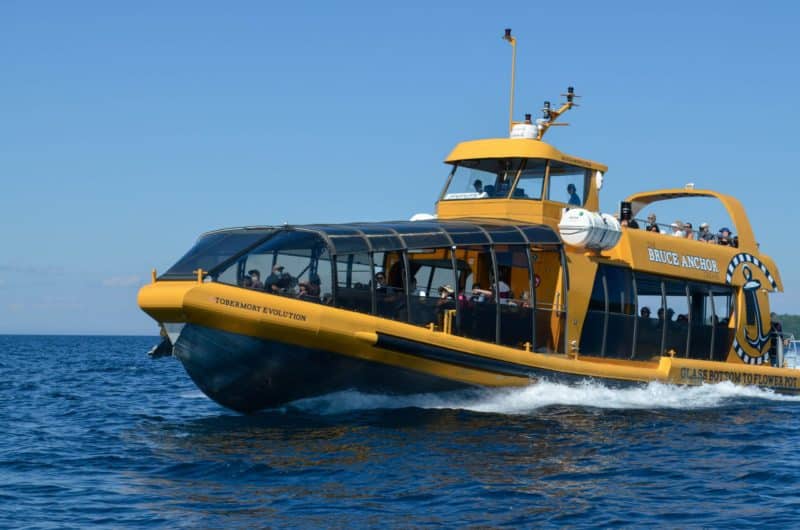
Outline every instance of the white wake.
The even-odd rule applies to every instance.
[[[608,409],[698,409],[719,407],[738,399],[757,399],[800,402],[800,396],[788,396],[755,387],[744,387],[728,382],[690,387],[684,387],[659,383],[623,388],[608,387],[598,382],[588,381],[573,385],[545,382],[521,388],[489,390],[440,394],[422,394],[406,396],[396,396],[380,394],[367,394],[355,391],[337,392],[323,396],[296,401],[290,406],[300,410],[324,414],[336,414],[359,410],[408,408],[412,407],[428,409],[455,409],[504,414],[526,414],[548,406],[569,406]]]

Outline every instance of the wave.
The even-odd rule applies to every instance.
[[[545,407],[556,406],[588,407],[602,409],[700,409],[721,407],[742,399],[758,399],[776,401],[800,402],[800,396],[789,396],[775,393],[771,390],[737,385],[727,382],[689,387],[652,382],[645,385],[624,388],[608,386],[596,381],[586,381],[572,385],[542,381],[527,387],[508,389],[497,389],[437,394],[422,394],[403,396],[380,394],[368,394],[352,390],[333,393],[323,396],[295,401],[289,406],[302,411],[327,415],[363,410],[415,408],[432,409],[458,409],[479,412],[507,414],[526,414]]]

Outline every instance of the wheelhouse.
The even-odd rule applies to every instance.
[[[566,312],[566,264],[561,241],[553,229],[545,225],[496,222],[416,221],[408,222],[237,228],[206,233],[160,280],[196,280],[199,268],[204,281],[211,281],[286,296],[435,329],[470,338],[521,348],[555,352]]]

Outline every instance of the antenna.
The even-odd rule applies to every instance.
[[[509,123],[509,133],[513,126],[513,111],[514,99],[515,77],[516,44],[516,39],[511,34],[511,29],[506,27],[504,35],[502,38],[511,44],[512,48],[511,84],[510,91],[510,100]]]
[[[548,129],[552,126],[566,126],[570,124],[566,123],[554,123],[562,114],[571,109],[578,106],[574,101],[575,98],[580,98],[574,92],[574,87],[568,86],[566,94],[560,94],[567,99],[558,109],[552,109],[550,101],[545,101],[542,111],[542,118],[536,120],[539,132],[537,139],[541,140]]]

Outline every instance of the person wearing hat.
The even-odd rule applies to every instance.
[[[730,245],[730,241],[731,231],[726,227],[722,227],[717,236],[717,241],[719,245],[728,246]]]
[[[711,233],[709,229],[709,225],[706,221],[700,224],[698,234],[698,240],[707,243],[715,243],[715,236]]]
[[[672,234],[673,236],[678,237],[684,238],[685,234],[683,230],[683,225],[681,221],[677,220],[671,224]]]
[[[260,272],[256,269],[252,269],[247,273],[250,278],[251,282],[251,288],[256,289],[263,289],[263,284],[260,279]]]
[[[264,283],[264,289],[268,292],[278,294],[285,293],[292,285],[292,279],[290,274],[284,272],[284,267],[281,265],[276,263],[272,269],[272,273],[267,278]]]
[[[321,282],[319,276],[313,272],[310,276],[308,281],[300,282],[298,286],[299,291],[297,296],[300,300],[319,302],[320,300],[321,288],[320,286]]]
[[[651,232],[659,233],[661,232],[656,222],[656,216],[654,213],[650,213],[647,218],[648,223],[646,226],[645,230]]]

